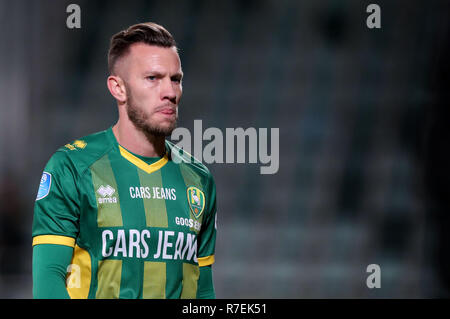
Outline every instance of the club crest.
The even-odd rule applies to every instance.
[[[196,187],[192,186],[187,189],[187,198],[189,205],[190,208],[193,214],[197,219],[200,217],[204,210],[205,204],[205,196],[203,192],[199,189]]]

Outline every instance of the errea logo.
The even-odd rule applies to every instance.
[[[97,193],[103,197],[109,196],[110,197],[115,193],[115,189],[108,185],[107,186],[101,185],[97,191]]]
[[[97,192],[101,197],[98,198],[98,200],[99,204],[108,203],[117,203],[117,198],[111,196],[115,193],[115,189],[109,185],[103,186],[105,185],[101,185],[98,189]]]
[[[76,140],[71,144],[67,144],[64,146],[70,150],[83,149],[87,146],[87,143],[85,141],[81,140]]]

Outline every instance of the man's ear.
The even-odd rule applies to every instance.
[[[127,94],[124,82],[120,76],[112,75],[110,75],[107,79],[107,86],[109,90],[112,95],[119,103],[120,104],[125,103],[127,99]]]

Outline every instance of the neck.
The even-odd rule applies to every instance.
[[[165,152],[165,136],[147,136],[141,131],[136,128],[131,121],[124,121],[119,118],[118,122],[114,125],[112,129],[116,139],[120,145],[135,154],[147,157],[162,157]]]

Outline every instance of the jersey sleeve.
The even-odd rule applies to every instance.
[[[209,200],[207,200],[208,204],[207,208],[208,208],[202,222],[201,231],[199,235],[198,258],[198,262],[200,267],[210,265],[214,263],[215,259],[215,245],[216,241],[217,221],[216,189],[214,180],[211,175],[208,188]]]
[[[74,247],[76,238],[79,230],[79,194],[77,186],[77,174],[74,165],[64,151],[58,151],[50,159],[45,168],[41,178],[38,192],[35,203],[32,231],[33,245],[44,244],[59,244]]]
[[[69,299],[70,297],[66,287],[66,282],[67,268],[71,261],[73,252],[73,248],[62,245],[54,245],[48,244],[46,245],[36,245],[33,247],[32,268],[33,290],[33,298],[38,299]]]
[[[214,299],[216,298],[214,286],[212,273],[212,269],[211,265],[207,266],[200,267],[200,273],[198,283],[197,293],[196,298],[199,299]]]

